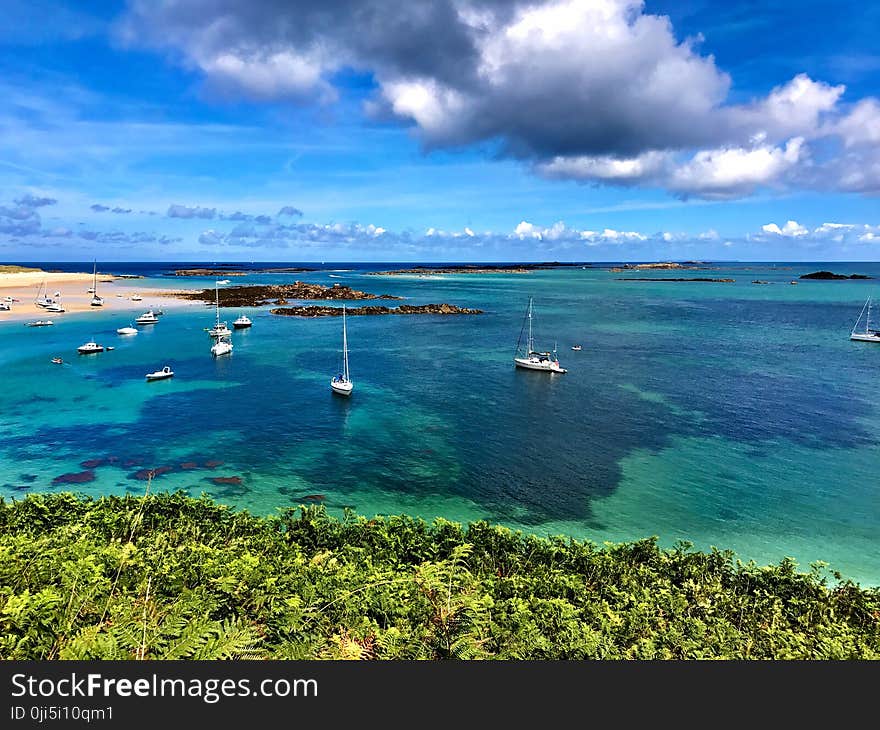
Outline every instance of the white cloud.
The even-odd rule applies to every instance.
[[[763,224],[762,229],[765,233],[769,233],[777,236],[796,237],[805,236],[809,234],[809,230],[793,220],[788,220],[781,228],[775,223]]]
[[[696,194],[706,197],[734,197],[752,192],[757,186],[775,183],[801,160],[804,154],[803,137],[794,137],[782,147],[763,145],[751,149],[743,148],[726,148],[700,151],[688,162],[674,170],[669,181],[670,188],[683,194]]]
[[[664,152],[650,151],[637,156],[628,158],[618,158],[606,155],[600,156],[556,156],[550,161],[537,164],[535,169],[545,177],[566,179],[607,181],[622,184],[629,182],[641,182],[657,176],[670,159],[670,155]]]
[[[850,148],[866,145],[880,145],[880,102],[874,98],[868,98],[857,103],[847,115],[840,119],[834,127],[834,131],[841,137],[846,147]]]

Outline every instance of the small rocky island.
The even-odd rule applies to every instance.
[[[223,267],[219,268],[205,268],[183,269],[175,270],[172,275],[188,277],[206,276],[229,277],[244,276],[256,273],[299,273],[315,271],[317,269],[300,267],[290,268],[228,268]]]
[[[624,264],[620,266],[613,267],[609,270],[613,273],[620,273],[625,271],[638,270],[670,270],[693,269],[699,269],[706,268],[704,262],[696,261],[688,261],[683,263],[673,262],[662,262],[635,264]]]
[[[451,304],[443,303],[441,304],[411,305],[402,305],[392,308],[376,305],[371,305],[353,308],[346,308],[345,313],[349,316],[378,315],[399,315],[422,314],[447,315],[461,315],[482,314],[483,310],[459,307]],[[310,306],[284,307],[270,310],[272,314],[280,315],[312,318],[316,317],[341,316],[343,312],[342,307],[320,306]]]
[[[269,304],[284,305],[289,300],[364,300],[371,299],[398,300],[402,297],[387,295],[377,295],[353,289],[338,283],[331,287],[297,281],[291,284],[239,286],[219,289],[219,306],[225,307],[260,306]],[[179,298],[204,302],[213,306],[216,300],[215,288],[194,291],[170,292],[169,295]]]
[[[421,265],[410,268],[386,271],[366,272],[370,275],[383,276],[406,275],[415,275],[424,276],[444,274],[491,274],[495,273],[510,274],[524,274],[535,270],[579,266],[585,266],[585,264],[576,263],[543,262],[539,263],[512,264],[487,264],[483,265],[469,264],[457,266],[437,266]]]
[[[867,275],[855,274],[848,275],[838,274],[824,270],[799,276],[800,279],[813,280],[859,280],[872,279],[873,277]]]
[[[688,278],[636,277],[618,277],[616,281],[633,281],[666,282],[701,282],[724,283],[732,283],[736,280],[732,278],[712,278],[700,277]]]

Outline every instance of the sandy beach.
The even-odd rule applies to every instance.
[[[91,307],[92,294],[87,291],[92,287],[93,277],[92,273],[77,273],[32,271],[0,272],[0,300],[9,303],[8,296],[12,299],[10,311],[0,310],[0,322],[40,319],[58,320],[71,315],[89,312],[124,311],[146,311],[151,308],[173,308],[187,306],[203,306],[200,302],[174,298],[175,290],[144,288],[138,286],[140,280],[122,279],[98,272],[97,283],[98,293],[105,303],[100,307]],[[34,303],[40,284],[44,283],[48,296],[60,299],[65,313],[49,312]],[[134,295],[141,296],[142,300],[131,300]],[[54,297],[56,292],[60,292],[60,297]]]

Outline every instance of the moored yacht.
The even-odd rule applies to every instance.
[[[93,340],[86,343],[77,348],[78,354],[90,354],[103,352],[105,348],[101,345],[97,343]]]
[[[230,336],[222,336],[217,338],[211,348],[211,354],[215,357],[231,354],[233,347]]]
[[[170,378],[173,377],[174,373],[172,369],[168,366],[164,366],[161,370],[155,371],[151,373],[147,373],[145,377],[147,381],[152,381]]]
[[[241,329],[248,328],[252,326],[252,322],[246,315],[242,315],[233,322],[233,327],[236,329]]]
[[[142,314],[136,318],[135,323],[139,325],[148,324],[153,324],[158,322],[158,318],[151,309],[147,312]]]
[[[131,326],[119,328],[116,330],[117,334],[124,335],[137,335],[138,331],[135,327]]]
[[[863,307],[857,320],[852,329],[850,339],[855,341],[876,342],[880,342],[880,330],[876,329],[872,327],[871,318],[872,300],[870,296]],[[859,325],[864,316],[864,328],[860,330]]]
[[[331,379],[331,388],[334,393],[345,396],[351,395],[353,388],[353,383],[350,378],[347,341],[346,318],[345,305],[342,306],[343,313],[342,317],[343,321],[343,370]]]
[[[521,368],[562,374],[568,371],[560,366],[556,352],[556,348],[551,352],[540,352],[535,350],[532,329],[532,298],[530,298],[527,312],[528,332],[527,348],[524,353],[520,348],[525,322],[518,341],[516,354],[514,358],[515,366]]]

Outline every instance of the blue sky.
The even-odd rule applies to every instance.
[[[880,24],[878,5],[843,2],[712,3],[707,1],[545,0],[530,3],[466,0],[401,3],[395,13],[377,0],[179,0],[88,3],[6,0],[0,41],[0,260],[329,260],[639,260],[704,258],[754,260],[877,260],[880,249],[880,59],[872,33]]]

